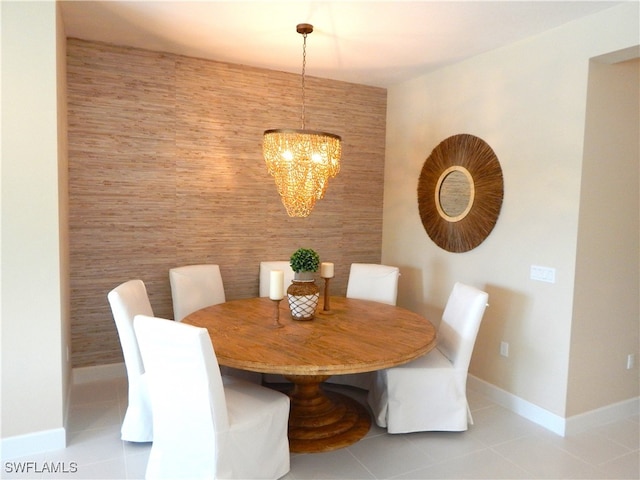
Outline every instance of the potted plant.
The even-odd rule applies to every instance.
[[[291,267],[294,272],[294,279],[287,290],[287,295],[292,317],[295,320],[305,321],[313,319],[315,314],[319,299],[319,290],[315,283],[313,274],[318,270],[320,263],[319,255],[312,249],[304,248],[300,248],[291,255],[290,262]]]
[[[312,249],[304,248],[300,248],[294,252],[290,258],[290,264],[294,273],[294,277],[299,280],[313,280],[313,273],[318,271],[320,263],[319,255]]]

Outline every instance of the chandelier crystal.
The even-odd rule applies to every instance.
[[[318,199],[323,198],[330,178],[335,177],[340,169],[341,147],[341,136],[329,133],[305,129],[305,78],[306,56],[306,36],[313,31],[313,26],[308,24],[298,24],[297,32],[303,34],[302,103],[302,129],[272,129],[264,131],[263,142],[263,153],[268,171],[274,178],[283,203],[289,216],[294,217],[305,217],[309,215]]]

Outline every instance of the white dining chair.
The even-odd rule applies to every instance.
[[[226,302],[223,280],[218,264],[199,264],[171,268],[169,274],[175,320],[180,321],[193,312],[205,307]],[[262,373],[253,372],[222,366],[222,372],[226,375],[232,375],[258,384],[262,383]]]
[[[294,273],[288,260],[286,261],[266,261],[260,262],[259,281],[259,297],[265,297],[269,296],[270,286],[270,270],[282,270],[284,273],[284,288],[285,296],[288,287],[290,286],[294,277]]]
[[[487,305],[488,294],[471,286],[456,282],[447,302],[438,331],[436,348],[423,356],[406,364],[376,372],[375,380],[368,395],[368,401],[378,426],[387,428],[388,433],[403,433],[421,431],[466,431],[469,423],[473,423],[466,396],[466,383],[469,365],[480,324]]]
[[[347,298],[352,298],[375,301],[392,305],[396,305],[398,286],[398,281],[400,274],[398,267],[378,264],[352,263],[348,280],[346,295]]]
[[[223,281],[218,264],[199,264],[170,268],[169,273],[174,315],[174,320],[180,321],[189,314],[204,307],[221,303],[226,301]]]
[[[284,393],[237,379],[222,377],[208,331],[191,325],[143,315],[135,317],[134,327],[147,373],[154,415],[154,440],[149,456],[146,473],[148,479],[204,478],[245,479],[275,479],[284,476],[290,469],[289,445],[287,435],[290,400]]]
[[[148,442],[153,440],[152,413],[144,368],[134,330],[133,322],[135,315],[142,314],[151,316],[153,313],[145,286],[142,280],[137,279],[128,281],[118,286],[109,292],[107,296],[112,312],[118,333],[126,368],[128,383],[128,403],[121,429],[121,440],[133,442]]]

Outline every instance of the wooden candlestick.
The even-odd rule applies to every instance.
[[[324,293],[324,302],[323,309],[321,313],[326,314],[330,314],[332,313],[330,307],[330,301],[329,282],[331,278],[329,277],[323,277],[325,282]]]
[[[271,328],[281,328],[285,326],[279,322],[279,320],[280,314],[279,304],[282,299],[270,299],[272,300],[274,305],[273,322],[271,326]]]

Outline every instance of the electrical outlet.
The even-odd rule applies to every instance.
[[[533,265],[531,265],[530,270],[530,279],[534,280],[551,283],[555,283],[555,268]]]
[[[500,355],[504,357],[508,357],[509,355],[509,343],[504,341],[500,343]]]
[[[633,369],[635,365],[635,354],[630,354],[627,356],[627,360],[626,369]]]

